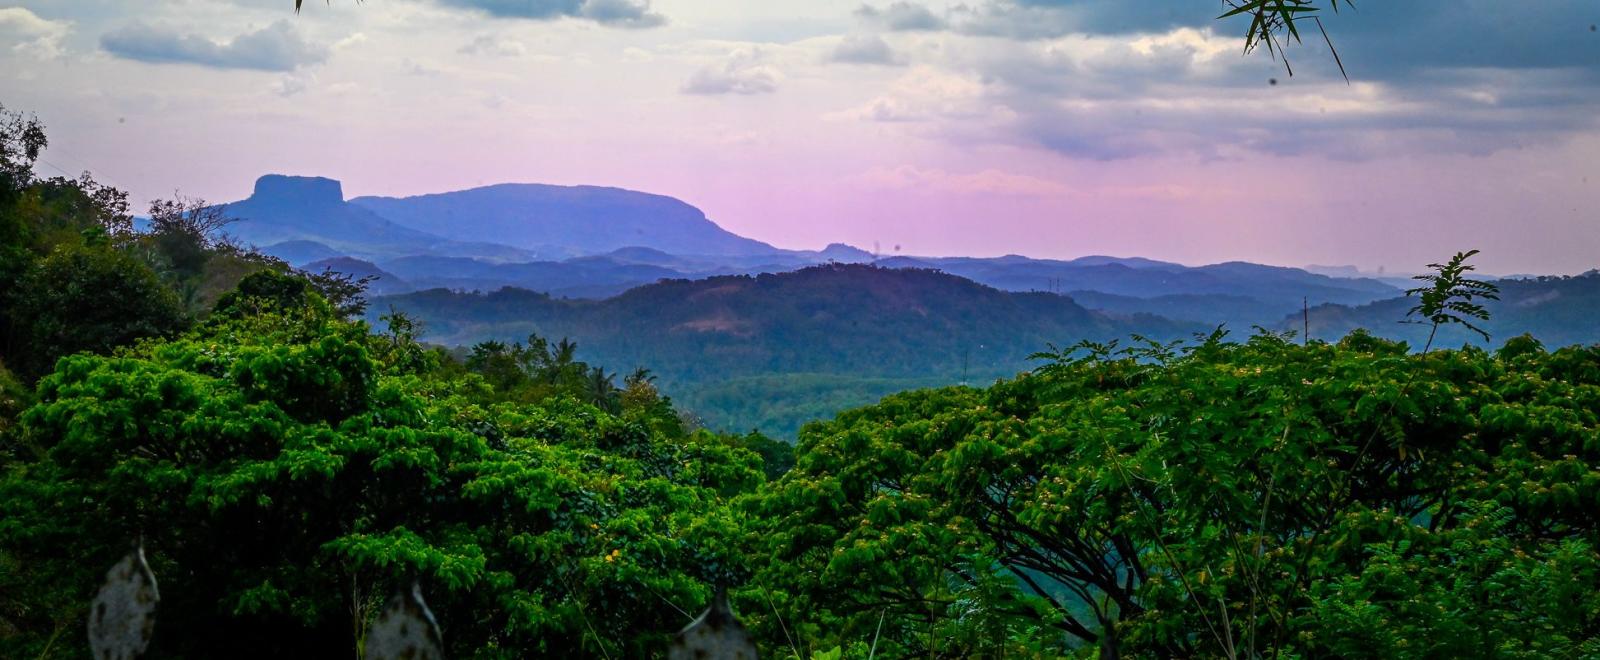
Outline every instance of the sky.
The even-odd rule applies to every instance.
[[[0,1],[0,104],[36,114],[51,134],[41,174],[88,172],[144,201],[177,193],[222,202],[244,198],[263,172],[326,176],[342,180],[347,195],[413,195],[504,182],[610,185],[679,197],[731,231],[787,248],[815,249],[833,241],[915,255],[1142,256],[1196,264],[1238,260],[1288,265],[1325,264],[1404,273],[1474,247],[1485,272],[1576,273],[1600,266],[1600,8],[1594,0],[1365,0],[1322,20],[1350,77],[1347,83],[1318,34],[1288,50],[1293,73],[1264,52],[1242,53],[1244,21],[1224,18],[1217,0],[804,0],[330,0],[309,0],[297,16],[290,0]]]

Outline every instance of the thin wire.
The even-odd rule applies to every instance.
[[[49,161],[44,159],[42,158],[35,158],[36,162],[42,163],[52,168],[65,177],[71,178],[75,176],[62,168]]]

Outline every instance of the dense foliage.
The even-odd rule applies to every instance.
[[[480,376],[438,370],[441,354],[424,351],[403,334],[371,335],[364,324],[345,322],[316,293],[269,280],[293,280],[267,272],[245,280],[239,291],[268,291],[272,296],[227,295],[213,320],[178,338],[123,351],[117,357],[69,356],[38,387],[38,403],[23,416],[21,439],[29,458],[11,466],[0,485],[0,547],[18,568],[4,589],[29,605],[9,614],[24,634],[5,655],[36,655],[53,630],[78,629],[88,598],[105,567],[141,538],[166,595],[155,651],[164,657],[324,654],[355,643],[374,607],[407,578],[422,580],[456,657],[519,657],[536,650],[637,655],[655,647],[686,620],[677,610],[701,607],[709,584],[736,576],[737,564],[728,554],[739,527],[721,502],[762,482],[758,456],[710,434],[669,433],[677,419],[658,423],[656,402],[640,399],[610,411],[555,394],[534,405],[504,402]]]
[[[385,318],[385,334],[346,318],[361,313],[363,280],[334,273],[303,274],[226,240],[223,210],[196,200],[158,201],[137,231],[122,194],[89,180],[38,179],[30,169],[46,139],[37,121],[0,109],[0,266],[9,282],[0,299],[0,657],[80,656],[85,611],[107,565],[141,543],[163,586],[162,624],[152,652],[161,657],[322,656],[357,649],[376,606],[411,579],[425,585],[432,606],[446,622],[454,655],[519,657],[538,649],[634,656],[655,649],[704,602],[710,583],[740,578],[730,545],[741,537],[723,501],[762,482],[763,455],[780,455],[765,438],[689,432],[642,372],[615,388],[610,376],[579,363],[548,383],[533,369],[514,378],[490,359],[462,362],[416,343],[416,324],[401,314]]]
[[[1119,655],[1460,657],[1490,654],[1511,657],[1588,656],[1600,651],[1600,533],[1595,516],[1600,479],[1600,348],[1546,350],[1530,338],[1515,338],[1494,354],[1474,349],[1414,354],[1405,346],[1357,333],[1336,344],[1298,345],[1269,334],[1225,344],[1218,334],[1185,350],[1154,344],[1118,351],[1100,345],[1058,355],[1034,373],[981,390],[954,388],[903,393],[803,431],[795,469],[748,503],[769,562],[753,579],[765,592],[747,595],[751,605],[772,599],[792,634],[813,650],[856,645],[880,635],[879,653],[944,657],[1077,653]],[[769,638],[781,637],[775,617],[756,617]]]
[[[792,443],[802,426],[811,421],[829,418],[841,411],[876,402],[885,396],[901,391],[947,385],[959,380],[959,374],[913,378],[879,378],[841,373],[799,373],[733,378],[676,388],[678,405],[692,415],[696,421],[710,428],[734,430],[755,430]],[[976,380],[990,381],[999,374],[974,374]]]
[[[29,384],[52,369],[58,358],[80,351],[104,352],[142,338],[173,336],[207,315],[216,301],[249,275],[260,271],[291,272],[287,263],[232,243],[222,231],[231,221],[224,208],[193,199],[156,200],[150,205],[148,220],[137,230],[125,192],[96,183],[87,173],[78,179],[38,177],[31,169],[48,140],[39,121],[0,106],[0,280],[7,284],[0,292],[0,359]],[[365,311],[360,295],[364,281],[336,273],[305,274],[309,282],[344,314],[355,315]]]

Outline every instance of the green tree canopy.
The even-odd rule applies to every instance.
[[[954,657],[1077,653],[1144,656],[1365,656],[1377,648],[1394,657],[1580,655],[1600,649],[1596,502],[1600,487],[1600,347],[1546,351],[1530,339],[1515,339],[1497,354],[1474,350],[1410,354],[1406,346],[1356,334],[1339,343],[1302,346],[1268,334],[1234,345],[1218,334],[1188,348],[1148,344],[1125,350],[1091,345],[1057,355],[1035,372],[984,390],[953,388],[905,393],[803,430],[795,469],[748,502],[755,537],[769,555],[744,598],[752,606],[771,598],[785,628],[815,651],[880,638],[880,654]],[[755,625],[770,639],[783,637],[778,616],[758,616]]]
[[[702,435],[665,436],[647,424],[565,397],[531,404],[500,402],[476,374],[436,377],[419,366],[403,337],[370,335],[365,324],[343,321],[315,294],[262,275],[222,304],[228,311],[176,340],[146,344],[116,357],[69,356],[38,387],[38,403],[21,419],[24,459],[7,466],[0,483],[0,558],[20,570],[0,579],[0,589],[35,604],[14,615],[28,635],[0,640],[7,656],[36,656],[54,630],[80,630],[83,612],[103,570],[139,538],[160,581],[164,601],[153,653],[163,657],[326,655],[354,645],[374,609],[393,588],[419,578],[455,657],[524,657],[531,652],[629,656],[652,653],[706,601],[711,583],[737,575],[742,560],[731,550],[738,526],[721,502],[762,482],[759,457]],[[304,301],[294,306],[242,304],[275,299]]]

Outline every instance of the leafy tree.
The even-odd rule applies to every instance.
[[[302,272],[312,285],[334,308],[343,317],[360,317],[365,313],[368,305],[365,294],[371,282],[378,278],[374,275],[357,277],[325,268],[321,273]]]
[[[794,467],[796,458],[794,446],[790,443],[768,437],[757,431],[752,431],[742,436],[733,436],[732,444],[753,451],[762,457],[765,474],[769,480],[777,479]]]
[[[1478,250],[1457,253],[1444,264],[1434,263],[1428,266],[1436,272],[1416,276],[1413,278],[1429,285],[1407,290],[1406,296],[1419,296],[1419,302],[1407,312],[1407,316],[1420,315],[1424,320],[1408,320],[1407,322],[1431,326],[1423,352],[1430,349],[1438,329],[1443,325],[1458,324],[1479,335],[1486,341],[1490,338],[1489,334],[1469,320],[1488,321],[1489,312],[1474,299],[1498,300],[1499,287],[1493,283],[1469,279],[1465,276],[1476,267],[1466,263]]]
[[[466,368],[485,377],[499,395],[508,400],[534,401],[556,396],[570,396],[614,413],[620,413],[624,407],[624,390],[619,390],[614,381],[615,376],[604,369],[575,359],[576,344],[565,338],[553,345],[537,335],[529,335],[526,345],[518,341],[510,344],[492,340],[476,344],[464,358]],[[661,398],[649,381],[647,370],[640,381],[630,381],[627,385],[633,393],[636,404],[647,407]]]
[[[224,207],[211,205],[201,199],[175,196],[173,200],[152,200],[149,210],[150,233],[158,250],[172,269],[181,277],[193,278],[201,273],[215,246],[222,240],[220,232],[235,220],[227,215]]]
[[[236,290],[225,295],[219,300],[212,314],[219,319],[237,319],[263,314],[284,314],[304,310],[318,316],[332,313],[326,300],[317,294],[308,280],[293,275],[271,271],[262,271],[246,277],[240,281]]]
[[[12,436],[16,420],[20,412],[32,403],[31,391],[0,361],[0,465],[4,465],[10,459],[15,447]]]
[[[150,315],[162,313],[165,300],[151,285],[146,270],[114,254],[132,226],[125,193],[96,184],[89,177],[38,179],[31,169],[48,140],[38,120],[0,107],[0,280],[8,285],[0,290],[0,353],[26,382],[65,352],[84,349],[101,350],[121,341],[164,331],[171,325]],[[118,329],[107,324],[107,316],[118,313],[128,313],[128,328]],[[80,320],[83,328],[65,327]],[[45,342],[37,347],[29,345],[35,339]]]
[[[32,166],[48,143],[43,125],[34,117],[7,110],[0,104],[0,189],[13,193],[33,180]]]
[[[1285,50],[1290,42],[1301,43],[1299,24],[1308,20],[1315,25],[1328,47],[1342,75],[1348,78],[1339,55],[1321,21],[1321,9],[1325,6],[1337,12],[1342,5],[1354,7],[1352,0],[1327,0],[1325,4],[1316,0],[1223,0],[1227,9],[1218,19],[1224,19],[1238,16],[1249,17],[1250,23],[1245,35],[1244,52],[1249,53],[1264,45],[1274,59],[1281,58],[1289,75],[1294,75]]]
[[[1547,353],[1533,340],[1515,339],[1494,355],[1475,349],[1410,354],[1403,345],[1357,333],[1336,344],[1297,344],[1267,333],[1235,345],[1216,333],[1188,346],[1142,342],[1127,348],[1085,344],[1030,373],[983,390],[952,388],[905,393],[803,430],[795,468],[746,503],[752,540],[767,557],[740,598],[753,626],[774,646],[796,638],[803,654],[880,637],[878,652],[888,655],[1345,656],[1380,649],[1399,658],[1478,655],[1486,648],[1533,656],[1581,654],[1600,645],[1600,602],[1590,589],[1563,586],[1600,570],[1600,531],[1584,503],[1597,483],[1593,437],[1600,428],[1600,349],[1575,347]]]
[[[140,338],[166,335],[186,326],[186,315],[175,294],[164,286],[154,272],[130,256],[102,246],[62,247],[41,262],[22,280],[11,303],[23,349],[14,353],[20,371],[30,379],[50,370],[57,358],[81,351],[104,353]]]
[[[27,459],[5,465],[0,480],[0,565],[13,569],[0,574],[0,618],[17,634],[0,636],[0,656],[74,655],[77,646],[50,640],[57,630],[82,630],[83,611],[104,567],[140,538],[162,586],[162,614],[151,653],[164,657],[324,655],[361,645],[358,635],[389,591],[419,578],[454,656],[651,655],[707,601],[709,583],[739,575],[737,521],[721,503],[761,483],[757,456],[703,437],[665,437],[648,426],[564,397],[529,404],[500,402],[477,375],[417,368],[405,323],[393,324],[388,335],[371,335],[364,324],[346,322],[302,280],[266,273],[247,278],[207,322],[177,340],[142,344],[115,357],[72,355],[39,383],[37,404],[21,418]]]

